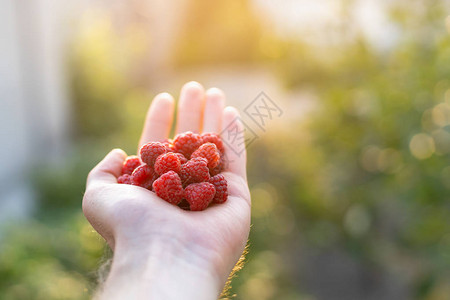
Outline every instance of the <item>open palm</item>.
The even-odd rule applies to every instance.
[[[117,177],[120,176],[122,164],[127,155],[121,150],[113,150],[89,174],[85,196],[83,200],[83,210],[87,218],[93,226],[105,239],[114,251],[118,244],[137,249],[151,247],[153,243],[165,244],[169,252],[173,247],[179,252],[190,257],[192,263],[201,265],[206,263],[213,264],[217,276],[225,280],[244,249],[248,236],[250,225],[250,209],[251,203],[246,177],[246,159],[245,152],[239,153],[233,149],[233,142],[244,138],[233,136],[233,141],[224,133],[225,151],[228,163],[224,175],[228,183],[228,201],[223,204],[214,204],[201,212],[187,211],[163,201],[153,192],[136,186],[117,184]],[[237,110],[231,107],[225,107],[225,95],[219,90],[214,88],[205,92],[202,86],[195,82],[190,82],[182,88],[178,106],[176,133],[188,131],[199,132],[214,132],[219,133],[225,128],[234,128],[238,134],[244,134]],[[175,106],[173,98],[167,92],[156,96],[148,111],[139,146],[151,141],[162,141],[168,137],[173,121]]]

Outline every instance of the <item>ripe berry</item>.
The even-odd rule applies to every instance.
[[[201,136],[203,144],[204,143],[209,143],[207,142],[214,143],[222,155],[224,153],[225,149],[222,141],[220,137],[220,136],[215,133],[203,133]]]
[[[179,173],[181,169],[181,163],[179,158],[177,154],[170,152],[169,153],[163,154],[159,156],[156,160],[154,167],[155,171],[158,175],[161,175],[169,171],[173,171],[177,173]]]
[[[213,200],[214,203],[223,203],[227,201],[228,193],[227,186],[227,182],[225,178],[222,174],[221,174],[214,176],[209,179],[209,182],[214,185],[216,191]]]
[[[132,174],[131,177],[131,184],[133,185],[140,186],[144,188],[151,189],[153,182],[156,178],[156,174],[152,168],[145,164],[143,164],[135,169]]]
[[[202,139],[200,135],[192,132],[184,132],[186,133],[178,134],[173,141],[173,144],[176,151],[182,154],[188,159],[189,159],[191,155],[202,143]]]
[[[220,173],[225,170],[226,160],[225,156],[221,156],[219,163],[215,168],[210,169],[210,175],[213,176],[214,176]]]
[[[208,163],[208,168],[212,169],[216,167],[219,164],[220,160],[220,154],[215,144],[213,143],[206,143],[202,145],[193,153],[192,152],[191,158],[202,157],[207,159]]]
[[[184,192],[179,175],[173,171],[169,171],[161,176],[153,182],[153,190],[156,194],[159,197],[170,203],[175,205],[179,204],[184,197]]]
[[[127,174],[124,174],[120,176],[117,180],[118,183],[121,184],[131,184],[131,175]]]
[[[180,161],[181,165],[185,164],[188,160],[186,158],[183,154],[179,153],[175,153],[175,155],[177,155]]]
[[[191,183],[207,181],[210,177],[206,159],[201,157],[197,157],[190,160],[181,167],[180,177],[184,186],[185,186]]]
[[[215,189],[214,185],[208,182],[203,182],[201,183],[193,183],[186,187],[185,192],[185,197],[190,205],[190,211],[200,211],[206,209],[213,199],[215,193]]]
[[[159,142],[152,142],[145,144],[140,150],[140,155],[143,162],[150,166],[153,166],[158,156],[167,152],[168,152],[168,150],[164,144]]]
[[[124,162],[122,168],[122,174],[126,174],[131,175],[134,170],[139,166],[142,164],[142,163],[139,157],[134,155],[132,156],[128,156]]]

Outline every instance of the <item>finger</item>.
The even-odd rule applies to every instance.
[[[246,153],[245,144],[244,127],[240,119],[239,112],[233,107],[226,107],[223,111],[222,117],[223,121],[221,137],[224,143],[225,149],[226,170],[236,174],[246,179]]]
[[[139,148],[143,145],[151,141],[162,141],[168,138],[169,133],[172,123],[173,119],[174,107],[174,99],[170,94],[166,93],[161,93],[156,96],[153,101],[147,113],[146,119],[141,137],[139,144]]]
[[[119,149],[115,149],[106,155],[106,157],[89,173],[87,181],[87,189],[91,186],[97,183],[117,183],[117,178],[121,175],[123,162],[127,156],[123,150]]]
[[[204,88],[198,83],[193,81],[184,85],[181,91],[178,107],[177,128],[176,132],[179,133],[189,131],[200,132],[204,105]]]
[[[222,123],[222,113],[224,108],[225,102],[225,96],[223,92],[219,89],[215,88],[210,88],[206,93],[206,99],[203,117],[203,132],[214,132],[219,133],[221,129]]]

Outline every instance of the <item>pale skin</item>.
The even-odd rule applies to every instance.
[[[246,152],[237,154],[225,143],[229,163],[224,175],[228,181],[229,200],[223,204],[215,204],[200,212],[185,211],[160,199],[153,192],[139,187],[117,183],[126,154],[120,149],[113,150],[89,173],[85,195],[83,201],[83,212],[96,231],[106,240],[114,254],[111,270],[102,289],[97,292],[98,299],[217,299],[221,292],[229,275],[242,253],[247,241],[250,227],[250,214],[251,202],[246,175]],[[199,83],[189,82],[182,87],[176,119],[176,134],[187,131],[200,132],[214,132],[219,133],[230,125],[235,125],[242,130],[238,111],[232,107],[225,107],[225,97],[223,92],[215,87],[206,91]],[[138,147],[150,141],[162,141],[168,137],[173,122],[175,106],[174,98],[165,92],[155,97],[148,111]],[[224,134],[222,139],[232,138]]]

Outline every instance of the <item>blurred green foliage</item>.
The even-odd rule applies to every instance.
[[[10,230],[4,238],[0,255],[0,287],[2,299],[89,299],[97,282],[97,275],[96,271],[101,265],[105,245],[103,241],[86,222],[81,212],[66,209],[65,213],[42,213],[43,217],[37,217],[20,225],[14,224],[14,229]]]
[[[282,45],[283,53],[280,59],[279,71],[289,88],[305,88],[315,93],[321,101],[305,123],[286,126],[285,131],[263,137],[259,145],[250,149],[249,178],[259,184],[267,184],[280,202],[277,206],[288,205],[294,215],[298,230],[282,237],[282,247],[274,247],[265,243],[275,240],[264,231],[258,237],[259,218],[255,219],[251,240],[256,249],[271,249],[278,254],[283,247],[294,247],[319,253],[332,249],[345,252],[361,265],[372,265],[372,269],[402,277],[409,289],[408,297],[416,299],[447,299],[450,289],[450,233],[449,204],[450,100],[450,39],[445,27],[445,8],[437,1],[427,9],[414,11],[397,6],[392,12],[392,18],[403,33],[395,47],[385,52],[378,52],[361,37],[337,47],[317,49],[295,41]],[[285,288],[273,291],[271,299],[284,299]],[[292,242],[297,240],[307,246],[298,247]],[[266,164],[260,164],[260,157],[265,157]],[[326,52],[326,60],[319,57]],[[267,216],[272,224],[273,217]],[[288,258],[293,262],[295,255]]]
[[[262,30],[261,21],[252,11],[250,2],[246,0],[229,1],[223,0],[219,1],[195,0],[191,2],[187,13],[185,24],[181,31],[180,38],[175,46],[174,57],[175,63],[181,66],[208,64],[222,64],[243,62],[247,64],[253,62],[259,55],[260,41],[263,34]]]
[[[135,23],[128,24],[119,30],[108,13],[95,10],[87,14],[79,31],[72,42],[72,50],[69,54],[68,63],[70,67],[70,84],[72,91],[74,120],[77,137],[85,140],[89,138],[96,139],[101,138],[103,142],[112,137],[119,141],[128,144],[139,135],[139,130],[136,126],[144,114],[151,98],[148,92],[142,85],[136,84],[137,77],[133,72],[143,59],[148,50],[148,36],[144,35]]]
[[[275,132],[269,131],[248,150],[249,177],[253,200],[253,220],[247,264],[233,283],[232,293],[237,293],[237,299],[323,299],[320,289],[335,291],[320,279],[334,266],[319,263],[336,252],[340,261],[346,259],[369,275],[370,284],[350,281],[348,285],[360,285],[367,294],[387,287],[379,278],[383,277],[406,290],[406,299],[444,300],[450,293],[450,222],[448,218],[450,183],[450,40],[445,25],[446,11],[443,1],[396,1],[389,16],[402,34],[393,48],[378,50],[360,34],[338,45],[314,44],[300,38],[280,39],[266,32],[261,20],[252,14],[247,1],[214,4],[199,0],[192,3],[180,42],[174,51],[174,65],[186,67],[201,64],[219,64],[229,62],[260,64],[272,68],[288,90],[306,89],[317,96],[316,109],[303,120],[287,122]],[[77,40],[71,66],[77,136],[71,158],[62,165],[38,168],[34,177],[41,205],[35,217],[24,224],[12,227],[3,238],[0,254],[0,292],[8,299],[88,299],[95,287],[96,270],[101,263],[105,247],[101,239],[81,216],[80,205],[87,171],[111,148],[120,147],[133,154],[150,96],[143,86],[133,81],[131,66],[142,58],[142,53],[128,50],[127,43],[117,50],[123,39],[116,35],[107,18],[98,18],[98,22]],[[345,34],[355,24],[349,23],[340,30]],[[354,279],[338,273],[345,280]]]

